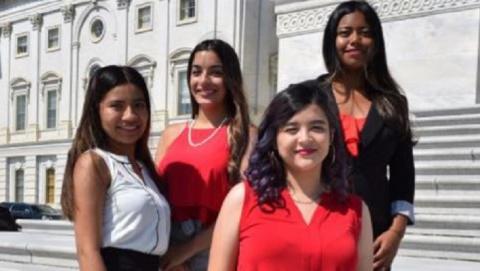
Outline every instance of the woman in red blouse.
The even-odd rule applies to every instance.
[[[249,162],[246,181],[235,186],[226,197],[217,220],[210,255],[209,270],[300,270],[304,271],[313,270],[373,270],[372,228],[368,209],[359,197],[347,194],[346,183],[345,152],[341,147],[339,133],[331,106],[332,102],[324,92],[318,90],[317,81],[308,81],[298,84],[292,85],[275,97],[267,109],[258,132],[258,139]]]

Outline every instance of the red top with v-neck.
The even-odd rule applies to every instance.
[[[284,200],[286,207],[268,211],[263,211],[257,204],[256,194],[247,182],[245,182],[245,198],[240,222],[239,243],[239,253],[237,265],[237,270],[275,271],[288,270],[300,270],[304,271],[313,270],[331,271],[356,270],[358,258],[357,246],[361,227],[361,214],[362,206],[360,198],[351,194],[344,203],[338,202],[334,193],[323,193],[320,201],[309,224],[305,222],[299,210],[286,189],[281,192],[281,196]]]

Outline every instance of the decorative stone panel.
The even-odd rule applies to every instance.
[[[425,16],[431,14],[444,13],[459,10],[478,8],[480,7],[480,0],[370,0],[369,3],[374,7],[382,21],[396,20],[413,17]],[[338,4],[333,4],[304,10],[296,10],[292,9],[292,12],[281,13],[277,14],[277,34],[279,37],[286,36],[293,34],[323,31],[328,20],[329,15]]]

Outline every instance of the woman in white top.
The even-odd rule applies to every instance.
[[[108,66],[97,70],[90,80],[85,99],[82,116],[69,152],[64,179],[61,202],[64,213],[74,224],[77,252],[80,269],[101,271],[110,270],[159,270],[159,257],[167,251],[170,226],[170,210],[164,198],[160,193],[158,178],[147,144],[150,127],[150,102],[147,88],[142,76],[133,68],[120,66]]]

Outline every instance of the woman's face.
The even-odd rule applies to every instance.
[[[329,124],[325,112],[317,104],[311,104],[295,114],[285,125],[279,128],[276,139],[278,152],[285,166],[286,170],[292,173],[298,172],[299,173],[311,172],[315,171],[320,172],[322,164],[329,151],[331,139],[331,133]]]
[[[336,42],[336,48],[338,57],[343,67],[348,70],[357,70],[366,66],[371,57],[374,45],[374,41],[372,35],[370,27],[367,23],[364,14],[356,10],[355,12],[344,15],[339,22],[337,27]]]
[[[99,104],[99,112],[102,127],[108,137],[108,143],[110,148],[119,153],[125,153],[134,149],[137,142],[143,135],[147,126],[149,115],[147,105],[144,94],[139,88],[132,84],[123,84],[115,87],[108,92]]]
[[[224,72],[222,63],[215,52],[211,51],[200,51],[195,54],[189,79],[190,89],[195,101],[198,103],[200,107],[223,106],[226,93],[224,78]]]

